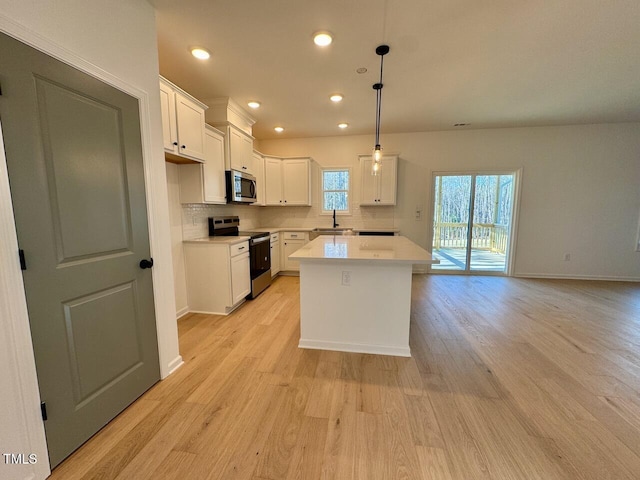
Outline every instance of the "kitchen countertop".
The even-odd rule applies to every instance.
[[[324,228],[326,227],[263,227],[251,229],[253,231],[264,232],[268,232],[273,233],[285,231],[295,231],[310,232],[317,228]],[[397,228],[351,228],[355,232],[389,232],[398,233],[400,230]],[[329,229],[332,227],[327,226],[326,228]],[[348,226],[343,228],[349,228]]]
[[[414,264],[434,264],[439,263],[430,253],[405,237],[399,236],[334,236],[319,236],[289,256],[289,258],[302,262],[307,261],[338,261],[376,263]]]
[[[292,231],[311,232],[315,227],[261,227],[257,228],[251,229],[251,231],[262,232],[268,232],[273,233],[285,231]]]
[[[223,244],[232,245],[244,242],[249,240],[251,238],[248,236],[224,236],[208,237],[209,236],[195,239],[187,240],[183,240],[183,243],[204,244],[202,243]]]

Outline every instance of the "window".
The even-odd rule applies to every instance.
[[[346,167],[342,168],[339,167],[335,168],[321,168],[322,213],[333,213],[333,209],[338,213],[346,214],[350,213],[349,193],[350,187],[350,169]]]

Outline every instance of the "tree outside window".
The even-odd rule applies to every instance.
[[[350,168],[323,168],[321,171],[322,193],[322,209],[323,213],[332,213],[335,209],[337,213],[349,214],[350,210],[349,201],[350,177]]]

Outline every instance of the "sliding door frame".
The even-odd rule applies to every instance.
[[[433,246],[433,230],[435,202],[435,177],[440,176],[471,176],[498,175],[514,175],[514,182],[513,199],[508,243],[506,257],[507,267],[505,272],[495,272],[470,269],[470,261],[471,249],[468,245],[466,255],[466,270],[439,270],[429,267],[429,273],[464,275],[481,275],[504,276],[513,276],[515,271],[516,250],[522,177],[522,168],[515,169],[484,170],[461,170],[431,171],[430,187],[431,191],[429,209],[428,237],[431,250]],[[473,211],[475,200],[475,181],[471,181],[471,199],[469,203],[469,222],[468,227],[470,236],[473,223]]]

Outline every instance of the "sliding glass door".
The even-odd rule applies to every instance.
[[[508,269],[508,255],[510,244],[511,225],[514,206],[515,173],[493,174],[475,173],[473,174],[444,174],[434,176],[433,255],[440,261],[440,265],[433,265],[431,270],[455,272],[481,272],[506,273]]]

